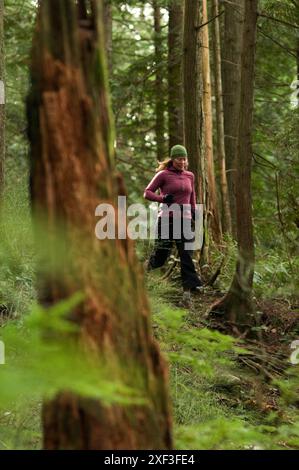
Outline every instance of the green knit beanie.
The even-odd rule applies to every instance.
[[[185,147],[181,145],[176,145],[171,148],[171,153],[170,155],[172,159],[179,157],[187,157],[187,151]]]

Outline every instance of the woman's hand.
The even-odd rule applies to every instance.
[[[170,204],[172,204],[174,199],[174,196],[171,194],[166,194],[163,198],[163,203]]]

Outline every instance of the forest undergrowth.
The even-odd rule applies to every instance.
[[[237,335],[221,316],[216,317],[209,314],[211,305],[224,294],[229,282],[229,271],[233,264],[233,256],[228,255],[223,271],[212,287],[206,287],[203,293],[194,295],[191,308],[181,308],[182,295],[178,269],[174,268],[168,279],[169,265],[164,274],[155,272],[148,275],[147,283],[151,299],[155,335],[169,360],[172,400],[174,413],[176,444],[178,448],[203,449],[299,449],[298,404],[298,365],[291,364],[292,344],[299,336],[299,309],[298,300],[286,274],[281,268],[278,254],[276,260],[276,269],[269,263],[268,270],[264,259],[257,260],[255,298],[255,305],[258,324],[247,338]],[[275,284],[280,284],[281,290],[275,289]],[[215,255],[216,267],[219,260]],[[174,256],[169,264],[176,261]],[[207,280],[211,274],[206,273]]]
[[[273,252],[266,257],[257,257],[255,276],[255,303],[259,324],[251,338],[238,337],[220,317],[211,317],[208,312],[212,304],[224,294],[229,285],[235,261],[234,248],[231,243],[227,251],[220,273],[213,286],[206,287],[203,293],[193,296],[191,309],[181,308],[182,295],[178,268],[171,268],[175,258],[171,257],[164,270],[151,273],[146,276],[146,284],[151,303],[154,334],[169,363],[171,394],[174,420],[175,447],[181,449],[299,449],[298,380],[298,366],[290,362],[292,342],[299,338],[299,311],[295,288],[282,256]],[[1,227],[1,302],[0,312],[1,328],[5,329],[6,325],[14,323],[22,337],[25,333],[24,321],[36,299],[35,284],[35,260],[30,215],[28,211],[28,201],[24,200],[21,191],[13,191],[13,196],[6,200],[6,225]],[[20,400],[0,409],[0,449],[38,449],[42,447],[42,429],[40,420],[42,399],[33,389],[31,400]],[[220,252],[212,251],[210,265],[203,268],[205,279],[209,279],[217,267],[221,265],[223,257]],[[137,245],[138,256],[144,257]]]

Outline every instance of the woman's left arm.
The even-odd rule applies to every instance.
[[[160,188],[163,183],[163,173],[162,171],[158,173],[157,173],[145,189],[144,196],[144,198],[149,200],[152,201],[162,203],[163,201],[163,196],[161,195],[155,194],[155,191]]]

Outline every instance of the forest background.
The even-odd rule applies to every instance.
[[[214,165],[212,180],[208,172],[204,175],[209,195],[213,192],[211,181],[215,182],[217,206],[209,206],[213,217],[207,222],[206,249],[198,267],[207,284],[216,272],[217,276],[188,312],[179,306],[180,299],[176,253],[163,272],[147,276],[146,287],[150,300],[155,335],[170,363],[170,390],[174,421],[175,448],[299,448],[298,408],[298,370],[289,360],[291,343],[298,338],[298,208],[299,204],[298,181],[299,5],[293,0],[259,0],[257,18],[253,117],[251,185],[252,191],[252,217],[255,252],[253,287],[253,302],[260,322],[255,328],[258,340],[246,340],[238,329],[208,314],[212,305],[229,290],[234,274],[238,251],[236,218],[232,213],[229,225],[223,196],[220,137],[217,109],[217,55],[213,50],[215,16],[219,19],[224,97],[233,94],[236,85],[225,68],[237,28],[230,21],[234,13],[240,16],[244,2],[208,2],[209,43],[200,48],[201,78],[208,72],[204,49],[209,51],[211,88],[204,80],[199,85],[199,98],[204,114],[208,113],[203,97],[210,94],[212,113],[209,127],[202,130],[201,158],[208,160],[210,154]],[[170,20],[182,21],[182,2],[155,1],[149,2],[113,0],[105,3],[105,44],[109,74],[109,84],[115,131],[115,159],[117,171],[124,176],[129,202],[143,202],[143,190],[153,175],[158,161],[168,156],[170,147],[183,126],[179,119],[170,120],[183,114],[182,82],[174,74],[174,67],[183,67],[184,52],[182,43],[173,44],[170,33],[177,30]],[[27,319],[37,300],[36,281],[37,253],[32,229],[30,193],[29,189],[30,155],[26,101],[30,88],[29,71],[37,4],[29,0],[7,0],[0,10],[4,24],[4,36],[1,29],[1,77],[5,70],[6,101],[1,138],[1,161],[3,168],[1,183],[2,216],[0,254],[0,312],[1,330],[12,324],[24,339],[28,333]],[[11,404],[4,402],[0,414],[0,448],[40,448],[42,444],[41,406],[44,389],[34,388],[33,376],[27,388],[35,391],[26,403],[21,397],[29,393],[15,380],[16,391],[8,390],[15,398]],[[140,263],[146,259],[152,247],[150,243],[142,241],[135,246]],[[224,100],[224,118],[230,115],[229,100]],[[231,194],[230,172],[227,172],[228,202]],[[216,229],[214,224],[216,211],[219,219]],[[202,21],[202,2],[198,2]],[[220,12],[215,15],[215,3]],[[240,117],[234,114],[235,124]],[[201,45],[207,39],[203,34]],[[189,99],[185,88],[185,100]]]

